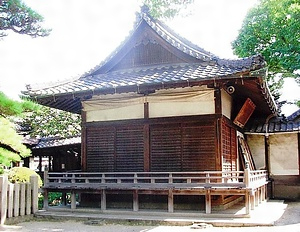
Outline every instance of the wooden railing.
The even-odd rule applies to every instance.
[[[251,187],[267,182],[267,175],[266,171],[248,171],[243,172],[239,171],[228,171],[224,172],[220,171],[192,172],[108,172],[104,173],[92,172],[66,172],[62,173],[54,172],[45,172],[44,182],[46,187],[64,186],[65,185],[77,187],[99,184],[154,184],[169,184],[176,185],[182,184],[196,186],[228,186]]]
[[[126,192],[124,193],[132,192],[133,196],[133,211],[138,211],[139,207],[138,198],[138,194],[164,194],[168,195],[168,212],[173,212],[174,208],[173,196],[177,194],[182,195],[205,195],[205,203],[206,213],[211,213],[211,209],[212,195],[245,195],[246,214],[249,215],[250,205],[254,205],[254,199],[265,200],[265,187],[267,183],[267,171],[251,171],[247,168],[244,172],[236,171],[227,171],[223,172],[219,171],[193,172],[108,172],[104,173],[92,172],[67,172],[61,173],[44,171],[44,207],[48,208],[48,193],[54,191],[71,192],[71,209],[76,209],[76,193],[92,192],[100,193],[101,197],[101,209],[106,211],[106,197],[107,191],[116,191],[119,193]],[[253,197],[256,193],[256,198]]]

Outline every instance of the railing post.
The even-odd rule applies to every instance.
[[[172,177],[172,173],[169,173],[169,178],[168,182],[171,183],[173,183]]]
[[[4,175],[2,176],[0,176],[0,225],[3,225],[5,222],[7,214],[7,193],[8,181],[8,177]]]
[[[134,173],[134,183],[135,183],[139,182],[137,180],[138,175],[137,177],[137,173]]]
[[[210,183],[210,174],[208,173],[206,173],[206,176],[205,183]]]
[[[71,181],[71,183],[76,183],[76,178],[75,174],[72,174]]]
[[[251,176],[250,171],[250,169],[248,164],[246,164],[246,167],[244,171],[244,181],[246,188],[249,188],[250,186],[250,174]]]

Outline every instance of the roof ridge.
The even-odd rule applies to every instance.
[[[238,67],[236,66],[243,67],[248,67],[252,70],[256,70],[262,68],[266,66],[266,63],[262,55],[261,54],[257,54],[250,57],[239,58],[235,59],[219,58],[216,60],[219,65],[227,67]]]
[[[150,27],[154,30],[163,38],[170,44],[180,50],[198,59],[204,59],[204,61],[212,60],[213,58],[217,57],[217,56],[207,51],[195,44],[183,37],[177,33],[164,23],[158,19],[154,19],[152,16],[147,13],[143,12],[140,13],[140,14]]]
[[[155,19],[149,14],[147,9],[143,5],[140,12],[136,12],[136,20],[132,29],[127,36],[114,51],[107,56],[101,63],[92,68],[88,71],[82,74],[80,78],[84,78],[90,75],[102,67],[107,63],[115,56],[131,37],[132,35],[142,22],[144,21],[158,34],[167,42],[174,47],[191,56],[197,59],[205,61],[211,61],[216,60],[217,56],[207,51],[195,44],[191,42],[177,33],[172,30],[171,28],[161,21],[157,19]]]

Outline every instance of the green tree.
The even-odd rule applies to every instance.
[[[8,35],[7,34],[6,31],[12,31],[19,34],[24,34],[28,35],[32,37],[45,36],[49,35],[51,30],[43,28],[41,24],[44,20],[43,17],[29,7],[20,0],[0,0],[0,38]]]
[[[300,57],[300,4],[299,0],[261,0],[259,4],[250,10],[245,18],[241,29],[237,38],[232,43],[234,53],[240,57],[250,56],[259,53],[263,55],[268,65],[269,74],[268,79],[273,95],[278,99],[279,95],[278,90],[282,87],[283,79],[286,77],[295,77],[299,83]]]
[[[0,165],[7,166],[12,162],[20,161],[21,157],[25,157],[30,156],[31,153],[22,142],[23,137],[19,135],[16,131],[14,123],[12,123],[11,116],[19,116],[25,111],[31,110],[35,110],[35,104],[28,101],[24,101],[20,102],[9,99],[6,95],[0,92],[0,132],[1,130],[0,137]]]
[[[143,4],[149,7],[149,11],[151,16],[158,19],[164,18],[165,19],[172,18],[175,16],[189,5],[195,1],[193,0],[143,0]]]
[[[29,127],[31,128],[30,133],[30,137],[53,137],[55,136],[60,137],[64,137],[75,136],[80,135],[81,127],[81,119],[80,115],[51,108],[43,106],[39,106],[39,109],[32,112],[27,113],[25,117],[22,120],[21,125],[28,128]]]

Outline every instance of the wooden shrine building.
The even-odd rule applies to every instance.
[[[173,195],[204,195],[206,200],[206,212],[210,212],[211,206],[224,205],[242,195],[246,197],[246,206],[253,195],[264,200],[266,180],[265,171],[256,171],[254,163],[243,135],[245,123],[255,119],[264,122],[269,115],[276,113],[276,107],[265,81],[266,67],[264,59],[259,55],[247,58],[234,60],[221,59],[184,39],[175,33],[163,23],[152,18],[146,11],[142,11],[139,15],[130,36],[102,63],[75,80],[41,88],[27,87],[23,94],[43,105],[82,115],[82,172],[64,176],[60,173],[49,173],[48,180],[45,185],[46,191],[65,190],[73,192],[101,194],[101,208],[106,209],[106,196],[109,192],[116,193],[133,194],[133,209],[138,210],[138,195],[168,195],[168,210],[172,212]],[[250,173],[243,173],[247,166]]]

